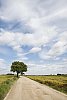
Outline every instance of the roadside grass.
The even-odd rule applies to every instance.
[[[67,74],[66,76],[64,75],[59,75],[61,76],[57,75],[48,75],[46,76],[26,76],[29,78],[38,82],[42,84],[45,84],[57,90],[66,94],[67,94]]]
[[[0,75],[0,100],[3,100],[6,95],[14,82],[15,80],[16,82],[17,78],[16,76],[8,75]]]

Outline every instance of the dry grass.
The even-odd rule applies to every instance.
[[[0,100],[3,100],[6,95],[11,87],[11,86],[14,82],[16,79],[17,81],[17,77],[16,76],[8,75],[0,75]]]
[[[14,76],[6,75],[0,75],[0,84],[8,79],[12,79],[13,77]]]
[[[36,81],[40,83],[45,84],[53,88],[58,90],[67,94],[67,76],[60,76],[62,75],[58,76],[54,75],[55,76],[51,75],[52,76],[49,75],[47,76],[27,76],[27,77]]]

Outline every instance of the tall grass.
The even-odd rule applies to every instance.
[[[38,82],[42,84],[45,84],[55,89],[65,93],[67,94],[67,76],[63,76],[59,75],[61,76],[58,76],[54,75],[56,76],[50,75],[52,76],[47,75],[49,76],[26,76],[29,78]]]
[[[6,76],[8,75],[4,76],[0,76],[0,100],[3,100],[6,95],[11,87],[11,86],[14,82],[14,81],[18,79],[14,76],[15,77],[11,76]],[[3,79],[2,80],[2,78],[3,78]]]

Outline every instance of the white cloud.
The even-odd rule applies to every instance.
[[[19,20],[20,18],[22,24],[23,19],[25,21],[28,26],[31,26],[29,27],[33,30],[33,34],[35,34],[35,39],[34,38],[34,36],[30,34],[27,34],[24,39],[25,39],[27,40],[24,40],[28,42],[29,38],[30,40],[34,40],[34,41],[31,41],[32,43],[30,43],[28,44],[33,44],[33,43],[34,42],[36,44],[34,45],[39,45],[39,44],[41,45],[49,41],[57,34],[57,31],[55,26],[50,27],[50,26],[45,24],[46,21],[50,19],[50,16],[54,16],[52,14],[56,15],[54,13],[54,12],[48,15],[47,12],[48,14],[48,9],[44,8],[43,4],[44,6],[46,3],[46,2],[37,0],[36,1],[34,0],[35,1],[27,0],[22,0],[24,1],[18,0],[6,0],[8,1],[4,4],[5,6],[5,8],[2,8],[1,16],[7,17],[9,21],[10,20],[15,20],[13,19],[17,20],[15,19]],[[47,2],[47,3],[48,6],[49,2]],[[50,5],[52,3],[51,1]],[[57,3],[60,4],[60,2]],[[48,19],[45,18],[49,17],[48,18]],[[61,10],[60,8],[60,10],[59,13]],[[38,41],[36,41],[37,40],[38,38]],[[51,10],[50,12],[52,12]],[[9,17],[8,15],[9,13]]]
[[[23,49],[20,47],[22,46],[21,43],[22,42],[21,39],[22,34],[20,33],[21,34],[17,33],[16,32],[16,36],[15,33],[11,32],[3,31],[5,32],[1,32],[0,39],[0,45],[5,45],[11,47],[17,54],[21,53],[19,54],[23,53]]]
[[[58,40],[49,51],[48,54],[50,56],[55,57],[60,55],[66,52],[67,48],[67,33],[66,35],[67,32],[62,33],[59,37]]]
[[[0,68],[1,70],[6,69],[6,65],[8,68],[6,61],[5,60],[0,58]]]
[[[5,74],[9,72],[10,72],[10,68],[8,63],[3,59],[0,58],[0,74]]]
[[[53,0],[21,0],[6,0],[6,3],[5,0],[2,0],[2,3],[0,11],[0,17],[3,21],[8,22],[14,21],[15,22],[17,20],[21,22],[21,24],[22,26],[24,21],[26,26],[27,25],[32,31],[28,33],[24,34],[23,32],[21,33],[15,32],[6,31],[2,29],[1,28],[0,39],[0,45],[6,45],[12,48],[17,54],[18,59],[23,60],[28,60],[30,59],[26,57],[27,54],[32,53],[39,53],[39,57],[42,59],[47,59],[47,60],[52,58],[53,59],[57,60],[59,59],[55,57],[59,57],[57,56],[61,55],[66,52],[67,48],[67,32],[62,33],[62,31],[60,35],[60,31],[58,25],[56,28],[56,25],[51,26],[51,22],[53,21],[55,22],[60,19],[67,19],[67,0],[57,0],[59,1]],[[45,52],[46,45],[51,42],[55,37],[56,39],[57,40],[52,42],[56,42],[52,45],[51,46],[50,50],[48,50]],[[33,47],[32,48],[27,52],[24,51],[23,46]],[[42,67],[44,65],[38,65]],[[36,66],[38,66],[37,64]]]
[[[13,48],[13,50],[17,51],[18,52],[22,52],[23,51],[21,47],[24,45],[32,46],[36,48],[37,47],[44,45],[46,45],[44,44],[49,42],[49,40],[50,40],[54,37],[56,33],[56,31],[55,33],[54,30],[55,29],[48,28],[46,30],[45,28],[45,33],[40,33],[42,32],[36,33],[31,33],[33,34],[29,33],[26,34],[22,33],[17,33],[16,31],[16,33],[4,31],[5,32],[1,32],[0,39],[0,45],[5,45],[5,44]],[[53,36],[52,33],[54,32],[55,34]]]
[[[37,47],[33,47],[29,52],[31,53],[35,53],[41,51],[41,48]]]
[[[57,57],[63,54],[67,51],[67,33],[66,35],[67,32],[63,32],[65,33],[61,33],[58,38],[58,40],[52,47],[51,45],[51,49],[48,51],[47,52],[47,53],[43,51],[39,54],[40,58],[45,59],[52,59],[50,58],[55,59],[56,58],[57,60],[56,56]]]
[[[22,40],[24,45],[28,45],[31,46],[29,45],[38,46],[45,45],[45,43],[47,43],[53,38],[57,35],[58,31],[57,33],[56,27],[52,27],[44,26],[41,27],[42,26],[38,27],[39,28],[35,29],[34,33],[30,34],[32,33],[29,33],[25,34]]]
[[[46,44],[47,43],[54,37],[55,37],[55,33],[53,36],[52,33],[53,30],[49,28],[48,32],[46,29],[46,32],[48,33],[39,33],[39,35],[37,34],[31,33],[33,34],[29,33],[25,34],[24,33],[20,33],[6,32],[6,31],[1,33],[0,38],[0,45],[5,45],[9,46],[19,54],[16,54],[20,56],[21,55],[27,55],[25,54],[40,52],[41,51],[40,55],[39,53],[40,58],[45,59],[53,58],[62,54],[65,52],[66,52],[67,48],[67,33],[66,35],[67,32],[62,33],[58,35],[58,38],[56,43],[52,46],[51,47],[51,48],[47,53],[44,51],[43,50],[41,47],[41,46]],[[23,45],[32,46],[34,47],[29,51],[25,53],[23,49]]]
[[[20,46],[21,46],[19,39],[21,38],[21,34],[17,33],[16,32],[16,36],[15,33],[11,32],[4,31],[6,32],[2,32],[2,34],[0,36],[0,45],[6,45],[10,46],[15,50],[21,51],[20,48],[21,50]]]
[[[4,66],[4,61],[5,63],[4,59],[0,59],[0,65],[1,67]]]
[[[14,20],[18,19],[16,20],[20,19],[22,24],[23,19],[25,21],[28,26],[30,26],[31,29],[33,29],[33,33],[31,34],[32,33],[28,34],[29,33],[25,34],[15,33],[15,34],[11,32],[12,33],[6,32],[2,37],[3,39],[4,37],[5,44],[7,40],[7,42],[11,47],[12,45],[12,48],[18,52],[22,52],[21,46],[23,45],[34,46],[34,47],[39,46],[45,45],[47,43],[58,34],[56,26],[52,26],[52,27],[48,25],[45,24],[46,18],[48,17],[49,20],[51,18],[47,16],[52,16],[54,15],[51,15],[52,13],[50,15],[47,15],[48,11],[48,9],[44,8],[43,4],[44,4],[47,2],[42,1],[44,2],[41,2],[37,0],[36,1],[26,0],[20,1],[22,0],[7,0],[5,4],[3,5],[6,7],[2,7],[1,10],[1,14],[2,18],[3,16],[8,20],[12,20],[16,19]],[[2,42],[3,40],[1,40],[1,38],[0,39]],[[9,13],[9,17],[8,15]],[[48,4],[48,1],[47,3]],[[3,42],[2,43],[3,45]]]
[[[63,63],[63,65],[59,63],[55,64],[57,63],[52,64],[54,63],[50,64],[51,63],[47,64],[43,64],[33,63],[29,63],[27,64],[28,66],[28,70],[26,74],[39,75],[52,74],[56,74],[61,73],[62,74],[67,73],[66,67],[67,69],[67,67],[65,63]]]
[[[34,10],[32,13],[32,9],[33,9],[31,5],[29,4],[34,2],[32,0],[32,2],[29,0],[28,1],[26,0],[21,1],[23,0],[9,0],[11,1],[7,0],[4,5],[6,7],[4,8],[5,7],[1,8],[1,16],[4,16],[4,19],[11,20],[15,19],[28,20],[33,16],[36,16],[36,14],[34,14]],[[8,15],[9,13],[9,17]],[[9,9],[8,10],[8,8],[9,8]],[[3,12],[2,13],[2,11],[3,11]]]
[[[67,63],[67,58],[64,58],[63,61]]]
[[[47,60],[51,57],[49,56],[45,53],[45,52],[41,52],[39,55],[40,58],[43,59]]]
[[[58,9],[60,10],[56,9],[58,10],[56,11],[53,13],[52,13],[49,15],[41,19],[44,21],[45,19],[45,23],[56,20],[61,18],[64,19],[62,18],[67,18],[67,7],[65,8],[66,7],[62,8]]]
[[[59,15],[59,17],[62,13],[63,18],[66,14],[65,12],[63,15],[63,12],[67,9],[65,9],[67,6],[66,4],[67,2],[66,0],[57,0],[59,1],[54,0],[46,1],[42,0],[44,1],[34,0],[35,1],[31,0],[9,0],[11,1],[7,0],[6,0],[5,4],[3,0],[3,4],[5,5],[1,8],[1,16],[4,17],[6,17],[4,18],[9,20],[16,19],[20,19],[24,20],[22,19],[28,20],[32,18],[32,17],[35,18],[39,17],[43,17],[46,16],[44,17],[53,16],[54,17]]]

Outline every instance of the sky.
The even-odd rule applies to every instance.
[[[28,71],[25,73],[28,74],[36,75],[55,74],[59,74],[57,73],[66,74],[67,72],[67,0],[0,0],[0,74],[9,73],[10,73],[10,71],[11,63],[14,61],[21,61],[28,65]]]

